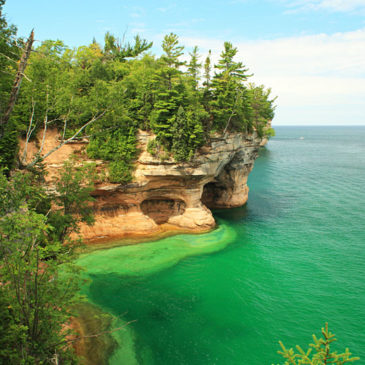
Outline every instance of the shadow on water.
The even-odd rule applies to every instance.
[[[270,155],[273,153],[265,146],[263,147],[261,147],[259,151],[259,158],[263,159],[268,158],[270,158]]]

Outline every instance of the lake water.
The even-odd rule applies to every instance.
[[[258,365],[284,362],[277,353],[279,339],[289,348],[299,344],[305,347],[327,322],[339,340],[336,349],[343,350],[347,347],[365,362],[365,127],[276,127],[276,135],[262,151],[249,178],[250,193],[247,205],[241,208],[214,212],[220,227],[211,233],[199,235],[181,235],[139,245],[96,251],[80,258],[78,263],[86,267],[86,274],[93,280],[84,290],[91,301],[118,318],[115,326],[130,321],[136,321],[112,334],[120,345],[110,359],[110,365],[123,364],[170,365],[237,364]]]

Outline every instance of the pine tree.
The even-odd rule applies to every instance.
[[[335,335],[328,330],[328,323],[326,323],[324,328],[322,328],[322,332],[323,338],[318,338],[313,334],[313,343],[309,345],[309,349],[305,352],[298,344],[296,347],[297,353],[292,349],[287,349],[280,340],[279,343],[282,349],[282,351],[277,352],[286,359],[284,365],[298,365],[302,364],[315,365],[321,365],[330,364],[341,365],[359,360],[359,357],[351,357],[352,354],[350,353],[348,348],[346,348],[345,352],[339,354],[335,351],[331,351],[331,344],[336,340]],[[312,353],[313,349],[315,353]]]
[[[173,82],[176,77],[182,73],[178,70],[180,66],[185,65],[185,62],[178,60],[183,54],[184,47],[179,45],[178,38],[176,34],[171,33],[165,36],[162,44],[162,48],[164,53],[161,57],[161,62],[165,65],[160,72],[161,77],[167,81],[167,86],[170,91],[173,86]]]
[[[183,53],[184,47],[179,45],[178,37],[175,33],[171,33],[167,35],[164,38],[162,45],[162,50],[163,48],[164,53],[161,58],[168,66],[169,67],[178,69],[181,66],[185,64],[186,63],[179,60],[179,59]]]
[[[198,53],[198,48],[196,45],[191,53],[189,53],[189,54],[191,58],[189,63],[188,66],[188,74],[191,78],[194,89],[196,89],[198,85],[200,78],[200,74],[199,76],[201,66],[202,65],[198,62],[200,57]]]
[[[247,74],[248,69],[240,62],[235,62],[234,58],[237,53],[237,48],[234,48],[230,42],[224,42],[224,49],[220,56],[219,63],[213,67],[218,70],[213,77],[212,83],[213,99],[211,103],[214,120],[214,126],[218,129],[224,129],[224,132],[233,126],[231,125],[245,127],[248,122],[245,118],[244,108],[247,100],[245,92],[245,87],[243,83],[250,75]]]

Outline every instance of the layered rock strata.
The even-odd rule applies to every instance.
[[[139,137],[141,153],[137,162],[134,174],[134,182],[128,185],[104,184],[98,185],[94,193],[97,198],[95,205],[96,223],[93,227],[82,226],[82,234],[86,240],[100,240],[131,236],[143,236],[156,234],[166,231],[203,232],[215,227],[215,222],[210,209],[238,207],[246,203],[248,196],[247,178],[257,156],[262,139],[256,135],[234,134],[212,138],[210,145],[201,148],[192,162],[188,163],[177,163],[173,160],[161,161],[148,153],[146,147],[149,140],[154,137],[145,132],[140,132]]]
[[[80,227],[82,235],[87,242],[107,241],[125,237],[148,237],[174,231],[191,232],[203,232],[211,229],[216,225],[210,209],[238,207],[246,203],[248,196],[247,179],[263,141],[256,133],[249,135],[241,133],[228,134],[212,138],[210,144],[200,149],[191,163],[177,163],[172,159],[161,161],[147,152],[147,144],[154,136],[147,132],[140,132],[138,137],[141,153],[136,163],[133,182],[126,185],[107,183],[98,183],[94,192],[95,225],[91,226],[84,225]],[[54,176],[62,162],[73,152],[85,149],[85,142],[64,146],[45,160],[50,176]],[[58,141],[54,133],[49,135],[44,152]]]

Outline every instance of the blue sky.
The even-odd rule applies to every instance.
[[[365,125],[365,0],[202,0],[159,1],[145,0],[87,0],[7,0],[4,8],[8,21],[18,26],[19,34],[26,36],[34,26],[37,40],[52,39],[61,39],[71,47],[90,43],[94,36],[101,44],[107,30],[121,38],[125,35],[127,40],[137,33],[154,43],[153,52],[159,53],[163,35],[170,32],[177,33],[188,51],[197,44],[203,56],[211,49],[214,58],[218,58],[225,40],[232,41],[239,50],[238,58],[244,62],[254,74],[251,81],[271,87],[274,95],[278,95],[276,116],[273,125],[322,125],[326,124]]]

